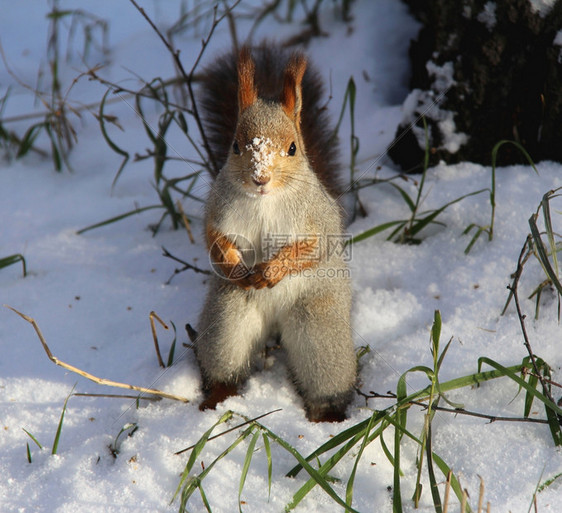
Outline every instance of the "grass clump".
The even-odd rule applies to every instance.
[[[75,384],[72,389],[66,398],[64,402],[60,417],[56,431],[51,452],[52,456],[57,454],[64,420],[68,402],[73,393],[76,386]],[[36,437],[27,430],[23,428],[22,429],[36,445],[42,450],[43,448],[42,444],[38,441]],[[32,457],[30,447],[28,442],[26,448],[27,459],[29,463],[32,463]]]
[[[286,506],[285,511],[293,511],[314,487],[319,486],[343,511],[354,512],[353,494],[356,475],[366,447],[377,441],[394,470],[392,489],[393,512],[400,513],[404,510],[402,459],[404,444],[413,442],[418,448],[413,504],[419,506],[422,494],[422,476],[426,475],[429,482],[432,502],[435,512],[443,512],[449,501],[449,490],[452,489],[465,512],[473,511],[461,486],[451,467],[433,449],[432,421],[436,412],[475,416],[494,421],[536,422],[546,424],[553,430],[551,417],[562,414],[562,409],[537,388],[541,379],[531,379],[529,372],[533,364],[528,357],[519,364],[506,367],[486,357],[479,358],[477,372],[442,382],[439,377],[452,337],[441,350],[441,314],[436,310],[430,336],[432,366],[415,366],[403,373],[398,381],[396,393],[383,396],[396,402],[383,410],[373,410],[367,418],[335,435],[307,456],[303,456],[288,442],[254,419],[243,423],[244,429],[226,449],[199,473],[194,473],[195,464],[206,446],[212,439],[211,435],[218,426],[232,419],[235,414],[229,410],[189,449],[191,453],[173,498],[180,497],[180,512],[186,511],[193,494],[198,491],[208,511],[212,508],[203,490],[204,480],[218,463],[243,442],[249,443],[241,473],[238,498],[240,511],[243,488],[253,455],[257,453],[256,446],[261,437],[268,462],[268,488],[271,489],[271,444],[276,444],[293,456],[297,463],[285,476],[295,478],[303,471],[309,476]],[[523,418],[492,416],[466,410],[462,405],[452,403],[446,396],[448,392],[461,388],[471,388],[487,381],[502,378],[512,380],[526,392]],[[345,497],[339,496],[331,483],[330,472],[342,461],[353,462],[345,486]],[[412,373],[422,373],[428,378],[428,386],[408,394],[407,376]],[[416,412],[419,407],[423,412],[423,428],[419,437],[408,429],[408,417]],[[532,401],[538,401],[545,406],[547,420],[529,418]],[[394,446],[386,444],[384,433],[393,433]],[[446,480],[445,494],[441,494],[438,485]],[[555,443],[559,444],[559,434],[552,432]],[[490,366],[493,370],[483,370],[484,365]],[[368,398],[382,396],[361,394]],[[440,406],[441,401],[449,406]]]
[[[109,52],[107,47],[108,35],[108,22],[82,9],[60,9],[58,0],[51,0],[51,9],[46,16],[49,23],[46,49],[47,73],[41,68],[38,73],[37,85],[31,86],[23,82],[11,68],[1,48],[0,51],[7,71],[23,89],[30,91],[44,110],[36,113],[8,118],[2,116],[9,97],[9,88],[0,101],[0,141],[5,154],[16,159],[23,158],[33,151],[43,157],[50,158],[56,171],[61,171],[65,168],[71,170],[69,155],[77,140],[77,134],[73,122],[82,118],[81,112],[89,106],[75,107],[69,99],[69,95],[73,87],[85,74],[79,74],[64,91],[62,73],[63,65],[72,61],[74,57],[73,50],[80,37],[83,43],[80,55],[81,62],[86,62],[93,48],[107,57]],[[7,124],[30,121],[22,136],[15,130],[8,129]],[[66,52],[63,51],[63,39],[66,34]],[[49,145],[48,151],[41,147],[40,142]]]

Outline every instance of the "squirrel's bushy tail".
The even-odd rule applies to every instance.
[[[199,99],[205,133],[217,165],[216,174],[224,165],[234,137],[238,114],[238,81],[237,66],[238,56],[236,52],[230,52],[221,56],[203,70]],[[309,63],[302,81],[302,96],[301,129],[308,159],[312,168],[328,191],[334,197],[338,197],[341,189],[338,178],[338,154],[337,143],[325,104],[323,82],[319,74]],[[264,44],[250,48],[255,64],[255,82],[260,97],[268,100],[279,101],[283,86],[284,71],[293,52],[271,44]]]

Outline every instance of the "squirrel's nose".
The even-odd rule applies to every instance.
[[[252,176],[252,180],[256,186],[261,186],[265,185],[270,181],[271,177],[268,175],[260,175],[258,176]]]

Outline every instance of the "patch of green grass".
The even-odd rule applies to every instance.
[[[527,358],[520,364],[506,367],[486,357],[479,358],[477,372],[443,382],[439,378],[451,340],[440,350],[441,314],[436,310],[430,335],[430,345],[432,357],[432,367],[416,366],[406,371],[398,380],[396,393],[388,397],[395,398],[397,402],[382,410],[374,410],[367,418],[335,435],[307,456],[300,454],[290,443],[254,419],[243,424],[245,428],[231,444],[201,472],[194,473],[195,464],[212,438],[211,435],[218,426],[232,419],[235,414],[230,411],[224,414],[199,440],[191,449],[190,457],[181,478],[174,498],[181,497],[179,512],[187,511],[188,504],[195,491],[201,491],[205,478],[219,462],[243,442],[249,443],[241,472],[238,499],[241,512],[241,499],[252,457],[261,450],[265,451],[268,461],[268,483],[271,488],[271,443],[275,443],[293,456],[298,464],[285,475],[295,478],[303,471],[309,476],[284,509],[291,512],[315,486],[319,486],[344,511],[355,511],[353,504],[353,493],[356,475],[366,447],[377,440],[394,469],[393,490],[393,512],[400,513],[405,509],[402,485],[404,475],[401,470],[402,450],[406,439],[412,441],[418,446],[417,469],[414,486],[413,504],[418,505],[422,495],[421,478],[425,473],[429,481],[433,507],[436,512],[442,512],[449,498],[441,495],[438,484],[445,478],[461,504],[467,500],[458,479],[451,468],[432,448],[432,421],[436,412],[441,411],[486,417],[492,420],[528,420],[532,401],[539,401],[544,405],[550,425],[550,412],[556,415],[562,414],[562,409],[538,389],[538,380],[531,379],[529,372],[532,363]],[[487,416],[464,410],[462,405],[452,403],[446,396],[448,392],[461,388],[472,388],[487,381],[501,378],[514,381],[526,394],[523,419],[518,419]],[[340,497],[331,484],[330,472],[343,461],[349,462],[352,457],[353,462],[345,488],[345,498]],[[428,386],[408,394],[406,379],[410,373],[423,373],[429,381]],[[416,407],[422,407],[424,421],[421,436],[415,436],[408,428],[408,416],[417,412]],[[387,445],[383,434],[393,432],[394,444],[392,448]],[[447,402],[452,408],[439,407],[440,401]],[[472,512],[470,504],[465,504],[463,511]],[[261,434],[264,443],[262,447],[257,446]],[[484,365],[491,366],[492,370],[481,370]],[[443,477],[436,476],[439,471]]]
[[[63,406],[57,427],[51,451],[51,455],[57,455],[60,439],[62,432],[63,424],[68,402],[73,393],[76,386],[75,384],[72,389],[66,398],[64,402]],[[38,441],[36,437],[23,427],[22,429],[36,445],[42,450],[43,448],[42,444]],[[26,445],[26,453],[28,462],[32,464],[32,457],[30,447],[28,442]]]
[[[497,155],[500,148],[506,144],[510,144],[516,147],[525,157],[535,172],[538,174],[538,171],[531,157],[522,145],[516,141],[506,140],[501,140],[493,147],[492,152],[491,186],[489,190],[491,211],[490,223],[487,225],[478,225],[473,223],[468,226],[463,233],[463,235],[467,235],[474,230],[474,234],[466,248],[464,253],[468,254],[475,243],[484,232],[488,235],[488,240],[492,241],[494,233],[496,198],[496,171]]]
[[[558,316],[560,320],[560,314],[562,291],[562,283],[560,277],[560,267],[558,254],[562,248],[562,240],[560,234],[555,228],[555,221],[552,216],[551,202],[560,197],[561,187],[545,193],[537,209],[529,219],[530,232],[523,247],[520,262],[519,275],[523,272],[524,267],[533,255],[542,269],[545,278],[535,288],[530,295],[529,299],[535,298],[535,319],[539,317],[542,293],[551,289],[555,291],[558,304]],[[512,288],[502,312],[502,316],[506,311],[513,298],[514,292]],[[541,231],[540,224],[543,228]]]
[[[421,207],[424,199],[424,187],[428,170],[430,150],[427,123],[423,117],[425,136],[425,154],[422,173],[419,182],[414,182],[416,186],[416,193],[414,198],[401,186],[396,183],[397,179],[410,181],[411,179],[403,175],[399,175],[388,180],[381,181],[397,190],[408,208],[409,212],[409,217],[402,219],[388,222],[378,225],[352,237],[351,243],[357,243],[385,231],[392,229],[387,239],[398,243],[417,244],[421,243],[420,234],[427,226],[438,224],[443,225],[438,218],[447,208],[469,197],[488,191],[488,189],[481,189],[461,196],[436,209],[422,211]],[[375,180],[370,185],[382,182]]]
[[[59,9],[59,0],[51,0],[51,9],[46,16],[48,23],[46,50],[47,71],[39,68],[36,86],[25,83],[15,73],[2,52],[4,64],[8,72],[22,88],[29,91],[44,110],[40,112],[8,118],[2,116],[9,93],[9,89],[0,101],[0,140],[5,154],[9,157],[13,156],[17,159],[24,158],[32,151],[44,157],[51,158],[55,171],[61,171],[65,168],[71,170],[69,155],[77,140],[77,135],[72,119],[81,120],[81,111],[86,110],[88,106],[75,107],[69,97],[72,88],[84,74],[80,74],[69,84],[63,84],[61,77],[61,69],[65,61],[69,62],[73,59],[75,43],[80,36],[83,41],[82,51],[79,56],[82,63],[86,62],[92,47],[107,55],[108,25],[106,21],[86,11],[79,9]],[[8,123],[18,121],[31,121],[22,135],[7,128]],[[66,36],[66,52],[63,51],[63,40]],[[46,142],[50,150],[40,147]]]

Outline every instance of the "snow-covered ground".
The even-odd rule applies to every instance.
[[[149,322],[150,310],[178,327],[178,344],[187,340],[182,326],[196,320],[205,292],[205,276],[186,271],[166,283],[178,265],[162,256],[162,245],[177,257],[208,267],[201,235],[201,204],[185,201],[185,210],[194,217],[195,245],[182,230],[173,231],[166,222],[155,237],[148,228],[161,214],[152,210],[77,236],[76,230],[135,208],[159,203],[152,182],[151,160],[128,164],[112,192],[111,184],[121,160],[105,143],[93,114],[83,112],[82,119],[72,118],[79,139],[69,158],[74,172],[55,173],[51,161],[32,154],[20,160],[0,160],[0,258],[21,252],[27,261],[29,275],[23,279],[19,265],[0,269],[0,301],[36,319],[55,356],[91,374],[118,381],[165,390],[189,398],[188,404],[166,400],[152,402],[110,398],[73,396],[69,400],[57,454],[50,454],[64,401],[76,383],[75,392],[105,394],[121,391],[97,385],[49,362],[32,327],[7,308],[0,312],[0,512],[126,512],[177,511],[178,503],[169,504],[188,456],[173,453],[195,442],[228,409],[251,418],[282,407],[261,422],[305,455],[335,434],[370,416],[359,396],[350,409],[350,419],[341,424],[309,424],[300,401],[286,374],[282,354],[275,354],[273,365],[251,377],[241,396],[230,398],[214,411],[199,412],[197,405],[201,398],[199,375],[191,350],[178,346],[175,365],[161,371],[155,356]],[[476,372],[478,357],[486,356],[507,366],[518,364],[527,355],[514,305],[500,317],[519,253],[529,230],[527,221],[548,190],[562,186],[562,165],[546,162],[538,164],[538,177],[528,165],[498,169],[495,239],[489,243],[482,237],[467,256],[463,253],[469,239],[461,234],[469,223],[487,224],[491,211],[486,192],[454,204],[439,218],[447,227],[431,228],[417,247],[386,242],[384,233],[355,245],[351,264],[354,289],[353,323],[356,347],[369,345],[372,351],[362,358],[361,389],[383,394],[395,390],[399,375],[417,365],[430,365],[429,332],[435,308],[443,317],[443,342],[455,337],[441,371],[441,381]],[[330,84],[332,117],[338,116],[347,82],[352,74],[357,84],[356,133],[360,139],[359,172],[373,177],[375,161],[391,141],[402,114],[400,104],[407,95],[407,45],[418,29],[403,5],[394,0],[360,1],[353,5],[354,20],[346,25],[323,12],[323,27],[330,37],[313,39],[308,51]],[[562,472],[562,455],[544,424],[488,422],[481,419],[438,412],[433,425],[433,448],[455,472],[475,505],[481,475],[493,512],[527,512],[537,485]],[[89,65],[108,61],[99,75],[135,89],[140,81],[175,75],[169,52],[130,2],[61,1],[60,8],[81,8],[109,21],[109,55],[92,48],[86,65],[76,55],[61,69],[63,89]],[[0,38],[7,63],[22,82],[35,87],[39,68],[45,71],[42,87],[47,88],[46,44],[48,36],[47,2],[0,0]],[[295,462],[292,456],[273,445],[273,483],[268,500],[267,461],[260,441],[242,495],[244,512],[281,511],[307,479],[284,477]],[[367,447],[357,473],[353,507],[360,512],[390,512],[393,469],[377,441]],[[490,186],[491,169],[463,162],[455,166],[440,165],[428,171],[423,209],[436,208],[464,194]],[[534,321],[534,301],[523,299],[529,336],[535,352],[552,366],[554,381],[561,382],[562,356],[556,298],[545,293],[538,321]],[[501,416],[523,416],[523,395],[513,381],[503,379],[448,394],[469,410]],[[202,484],[214,512],[237,512],[239,481],[247,446],[242,445],[218,464]],[[369,215],[349,226],[352,233],[407,216],[407,205],[392,187],[379,184],[360,193]],[[118,116],[123,132],[112,127],[111,136],[132,155],[151,146],[130,101],[106,106],[106,113]],[[0,66],[0,97],[10,89],[2,118],[44,110],[40,102]],[[402,460],[404,510],[413,512],[416,446],[405,441]],[[174,39],[189,70],[209,25],[204,21]],[[179,17],[181,2],[144,2],[145,9],[164,29]],[[106,88],[82,77],[68,95],[78,103],[99,102]],[[538,512],[560,512],[562,485],[560,478],[536,496]],[[321,490],[313,490],[296,511],[319,512],[342,510]],[[525,299],[545,277],[533,260],[525,268],[520,291]],[[233,434],[208,443],[195,468],[207,465],[237,436]],[[267,18],[256,36],[286,37],[296,28]],[[230,44],[228,23],[218,26],[203,61]],[[334,488],[342,498],[353,463],[351,455],[334,470]],[[133,437],[120,437],[119,454],[114,459],[108,447],[128,422],[139,426]],[[189,143],[176,136],[170,153],[193,158]],[[415,434],[422,432],[423,412],[411,409],[408,428]],[[342,169],[349,160],[347,117],[342,126]],[[408,380],[411,392],[427,385],[420,373]],[[165,356],[173,336],[157,327]],[[420,510],[433,511],[427,482]],[[382,158],[379,176],[391,176],[396,171]],[[392,404],[386,399],[369,400],[369,408],[383,408]],[[200,499],[194,496],[188,510],[205,511]],[[22,133],[29,120],[5,125]],[[554,225],[560,227],[560,206],[553,203]],[[531,417],[544,418],[544,410],[536,402]],[[186,164],[175,164],[178,177],[190,171]],[[45,447],[41,451],[22,429],[29,431]],[[238,33],[243,38],[250,22],[239,22]],[[66,31],[61,32],[61,48],[66,52]],[[79,35],[70,45],[80,53]],[[27,461],[26,444],[30,445],[32,462]],[[414,195],[412,184],[400,183]]]

